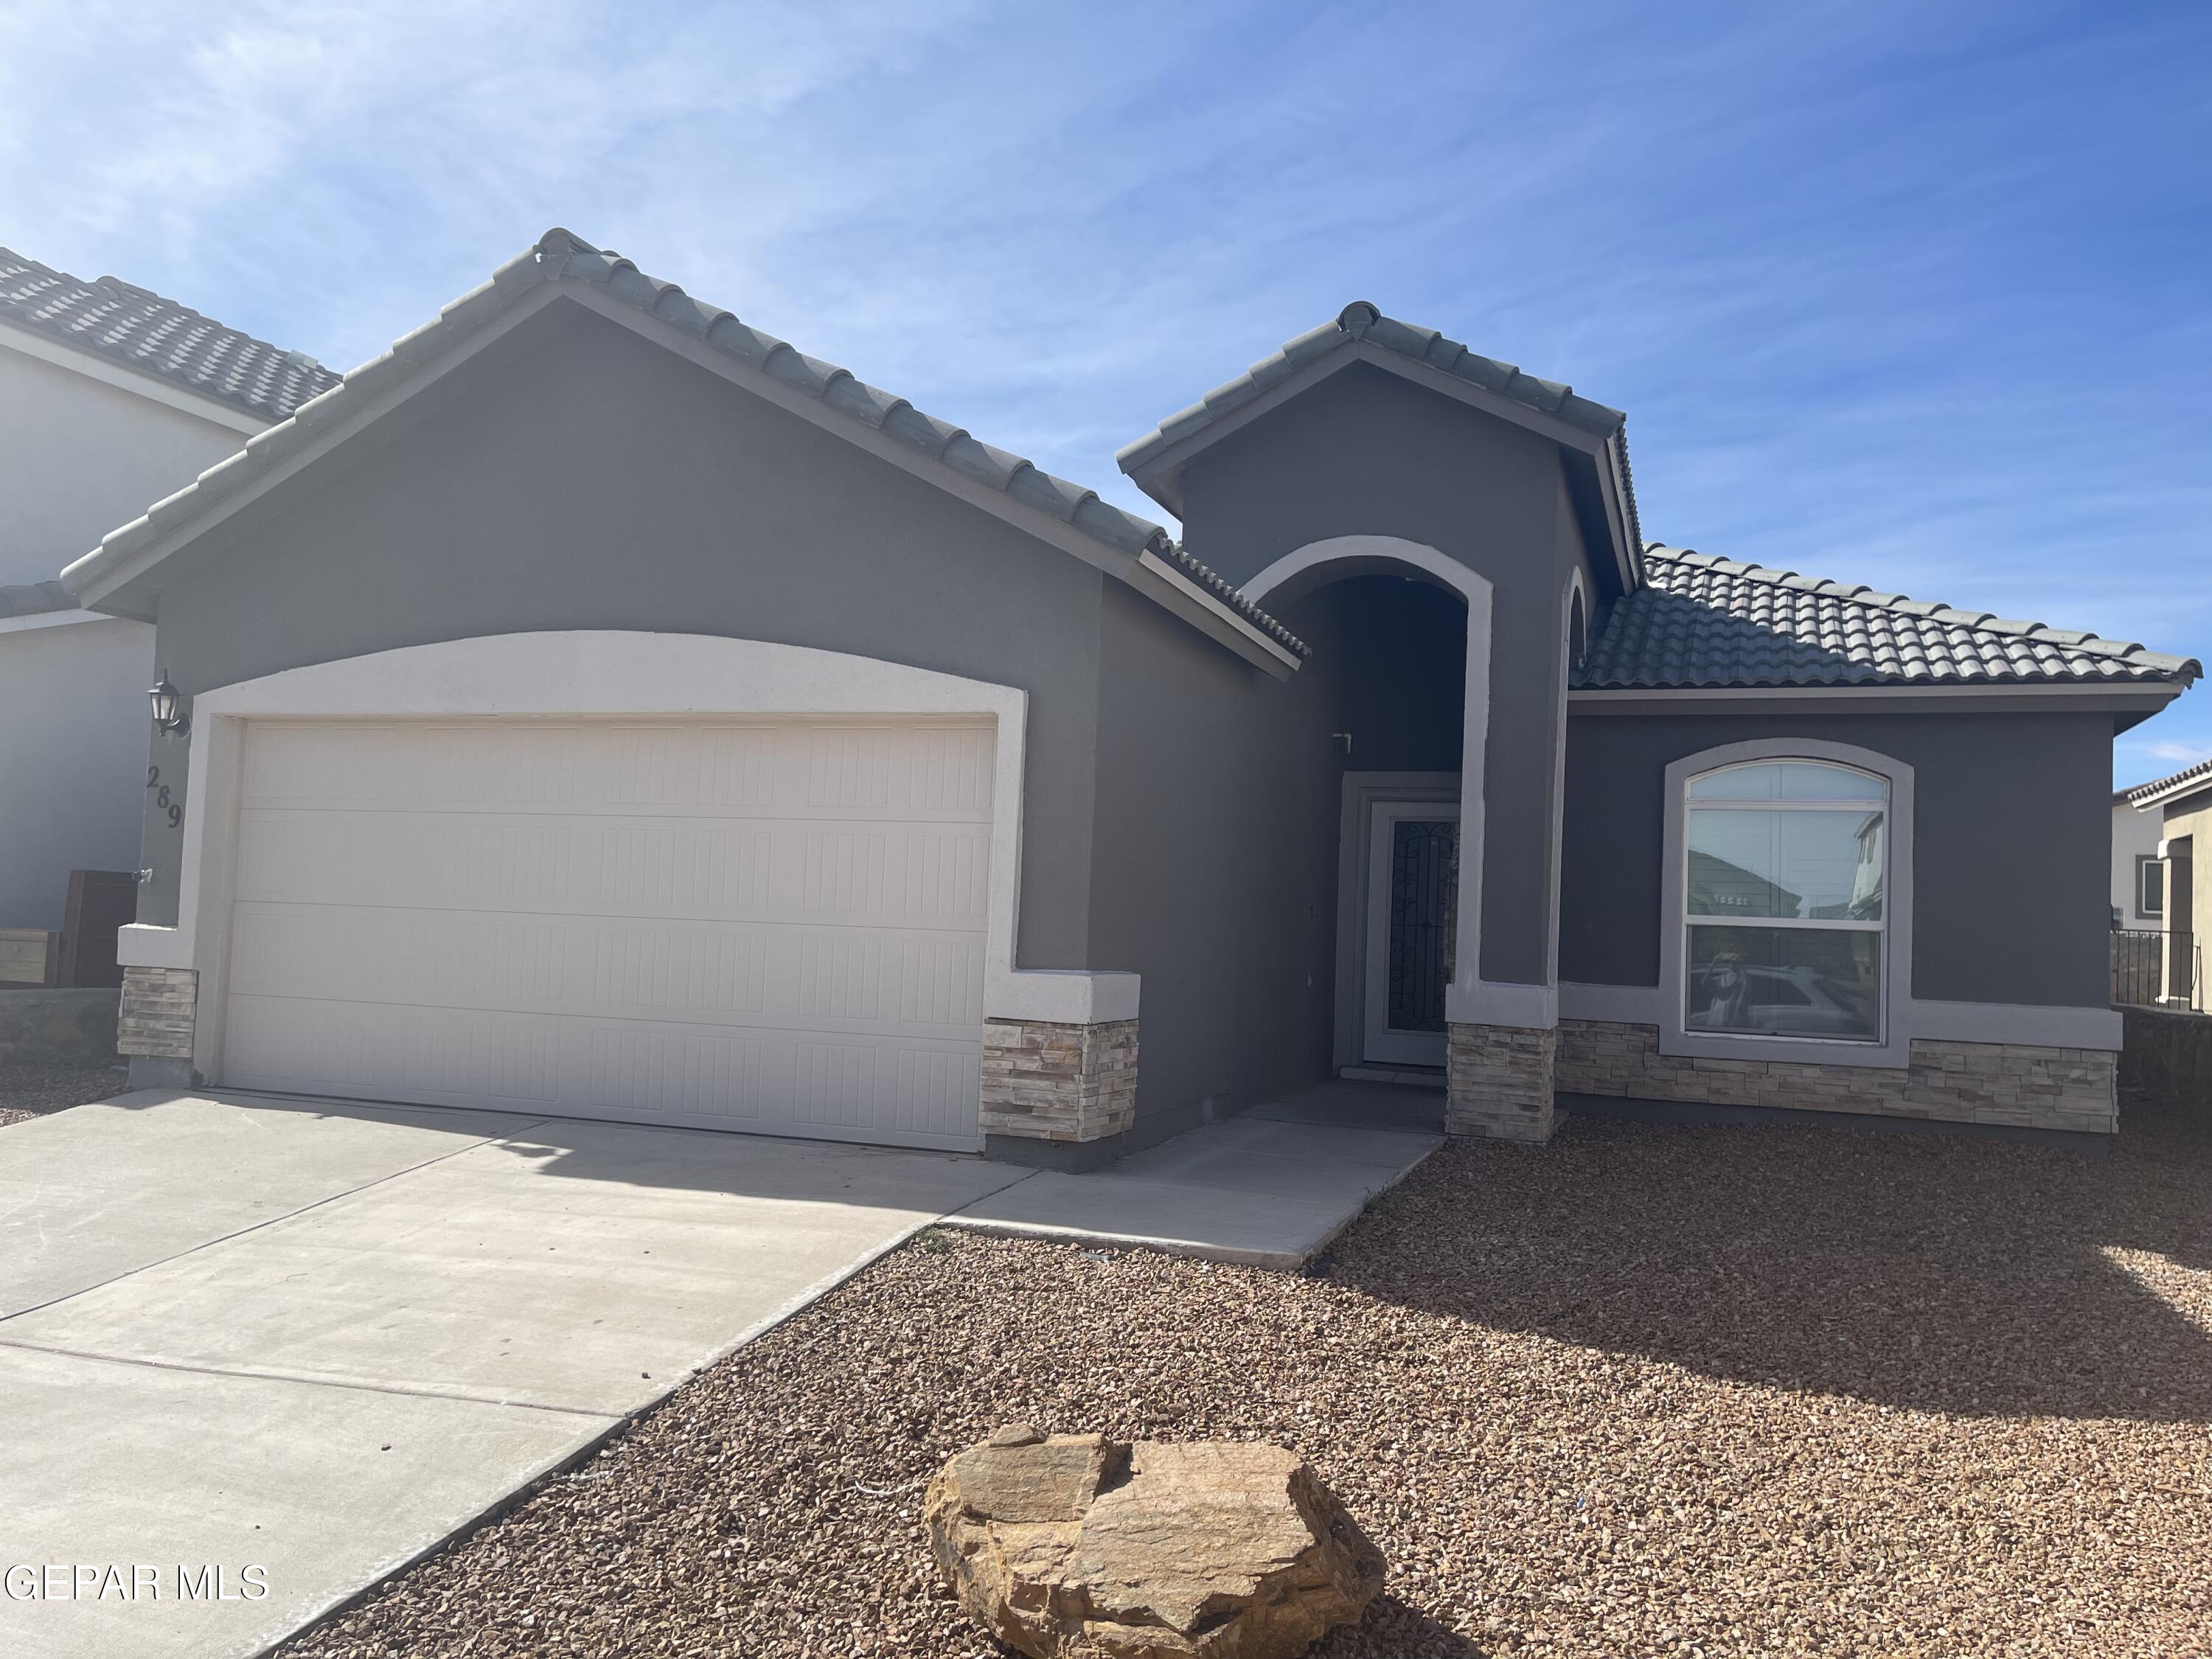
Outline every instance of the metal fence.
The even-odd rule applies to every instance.
[[[2196,942],[2191,933],[2115,929],[2111,932],[2111,994],[2114,1005],[2157,1006],[2166,996],[2191,1000],[2195,981]]]

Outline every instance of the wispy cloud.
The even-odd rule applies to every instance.
[[[1155,511],[1113,475],[1113,447],[1358,296],[1630,409],[1648,529],[1677,543],[2202,654],[2212,642],[2205,456],[2212,318],[2200,276],[2212,252],[2211,118],[2196,82],[2212,43],[2212,15],[2185,3],[2103,7],[2079,0],[1578,7],[1261,3],[1034,7],[999,0],[786,0],[723,4],[301,0],[21,0],[0,11],[0,238],[85,275],[111,270],[340,365],[370,356],[556,222],[1141,510]],[[2120,743],[2118,765],[2162,765],[2144,744],[2212,750],[2203,693]]]

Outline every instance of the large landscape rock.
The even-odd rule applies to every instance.
[[[1117,1443],[1096,1434],[1047,1437],[1018,1425],[953,1457],[932,1480],[924,1513],[937,1559],[971,1615],[1000,1640],[1036,1659],[1288,1659],[1334,1626],[1356,1620],[1383,1584],[1383,1557],[1308,1467],[1290,1451],[1257,1443]]]

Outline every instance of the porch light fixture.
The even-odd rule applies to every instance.
[[[179,735],[188,733],[190,727],[190,715],[184,707],[184,698],[163,674],[148,693],[155,726],[161,732]]]

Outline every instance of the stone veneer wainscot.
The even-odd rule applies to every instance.
[[[1562,1020],[1558,1033],[1555,1083],[1560,1092],[1717,1105],[1796,1109],[2073,1132],[2112,1133],[2117,1128],[2116,1054],[2100,1050],[1915,1038],[1906,1068],[1665,1055],[1659,1053],[1656,1027],[1618,1022]]]
[[[131,966],[125,969],[120,998],[117,1049],[122,1055],[189,1060],[193,1053],[198,974],[194,969]]]
[[[1087,1142],[1124,1133],[1134,1123],[1139,1038],[1137,1019],[1086,1024],[988,1019],[984,1024],[981,1066],[981,1127],[986,1133],[1064,1142]]]
[[[1449,1025],[1446,1130],[1450,1134],[1539,1143],[1550,1140],[1555,1125],[1553,1102],[1555,1032],[1550,1030],[1455,1023]]]

